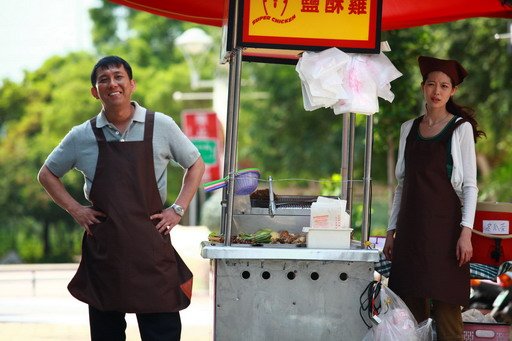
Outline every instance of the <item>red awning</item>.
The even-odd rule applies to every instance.
[[[512,7],[502,5],[499,0],[429,0],[425,1],[413,0],[383,0],[382,30],[394,30],[453,21],[474,17],[489,17],[512,18]],[[214,26],[222,26],[225,0],[176,0],[172,1],[152,0],[109,0],[112,2],[139,10],[148,12],[169,18]]]

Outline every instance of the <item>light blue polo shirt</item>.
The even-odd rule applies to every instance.
[[[60,178],[73,168],[79,171],[85,176],[84,191],[85,196],[89,201],[89,195],[94,178],[98,156],[98,145],[89,120],[72,128],[60,143],[50,154],[44,163],[54,175]],[[172,161],[186,169],[193,165],[200,156],[198,149],[193,144],[184,134],[172,118],[162,113],[156,112],[155,117],[153,136],[153,154],[155,173],[159,192],[163,203],[167,200],[167,165]],[[97,115],[97,127],[102,128],[107,141],[143,141],[146,109],[135,102],[131,102],[135,107],[133,119],[127,130],[122,134],[113,124],[109,123],[103,111]]]

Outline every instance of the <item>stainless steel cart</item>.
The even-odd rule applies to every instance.
[[[374,269],[373,264],[378,258],[377,250],[361,250],[356,248],[348,250],[306,249],[287,245],[268,247],[253,247],[249,245],[232,246],[212,245],[206,242],[202,246],[202,257],[212,259],[212,284],[214,295],[214,339],[223,341],[234,340],[305,340],[361,340],[368,330],[360,315],[360,298],[365,288],[373,278]]]
[[[366,249],[364,243],[368,240],[371,193],[371,161],[373,118],[368,116],[366,122],[366,138],[363,183],[363,216],[361,241],[351,243],[350,249],[315,249],[294,245],[267,245],[259,246],[232,244],[230,238],[240,232],[252,233],[260,227],[297,232],[309,225],[310,209],[307,205],[278,205],[270,199],[268,208],[255,207],[244,197],[235,197],[235,175],[237,167],[238,120],[240,101],[240,91],[242,60],[242,49],[235,46],[229,53],[229,79],[224,174],[228,179],[228,185],[223,191],[221,231],[225,239],[224,243],[202,242],[201,256],[211,259],[211,292],[214,298],[214,340],[220,341],[261,340],[297,341],[330,340],[361,340],[368,330],[360,313],[360,300],[366,287],[374,278],[374,263],[379,260],[378,251]],[[342,198],[347,200],[347,209],[350,214],[352,207],[352,171],[353,163],[355,114],[343,114],[341,175],[343,180],[341,187]],[[274,193],[270,187],[269,194]]]
[[[214,340],[221,340],[326,340],[361,340],[368,331],[360,311],[362,294],[374,277],[374,262],[379,260],[378,250],[363,249],[360,242],[352,242],[350,249],[312,249],[303,244],[262,244],[254,245],[227,243],[213,243],[204,241],[200,253],[205,258],[211,259],[211,276],[210,287],[214,302]],[[303,226],[309,226],[311,197],[283,196],[264,207],[252,203],[248,196],[234,196],[233,201],[231,234],[236,235],[242,232],[252,233],[261,228],[270,228],[276,231],[285,229],[291,233],[300,233]]]

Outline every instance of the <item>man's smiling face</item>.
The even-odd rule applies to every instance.
[[[112,65],[107,68],[101,68],[97,70],[97,80],[95,86],[91,88],[91,94],[96,98],[100,100],[105,108],[114,107],[125,105],[131,101],[131,96],[135,88],[135,81],[129,78],[129,76],[123,65]]]

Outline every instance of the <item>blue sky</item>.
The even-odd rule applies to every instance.
[[[71,51],[92,49],[90,33],[91,25],[87,10],[97,4],[97,0],[0,0],[0,80],[7,78],[19,82],[23,76],[23,70],[35,70],[49,57],[55,55],[64,55]]]

